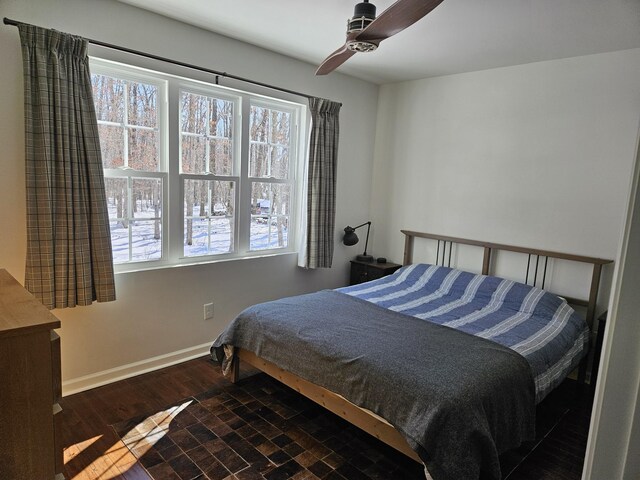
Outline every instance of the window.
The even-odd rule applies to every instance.
[[[237,202],[236,196],[240,179],[237,159],[234,150],[234,124],[238,101],[184,90],[180,93],[180,151],[184,213],[184,255],[188,257],[232,253],[236,250],[235,236],[236,224],[235,206]]]
[[[280,109],[270,108],[266,103],[251,103],[250,114],[249,164],[252,214],[250,233],[250,250],[254,251],[273,248],[286,248],[289,243],[289,229],[291,210],[291,196],[293,188],[290,167],[289,155],[291,150],[291,127],[292,113]]]
[[[91,58],[93,89],[100,136],[115,264],[122,264],[118,269],[137,268],[294,251],[298,186],[303,131],[299,127],[306,112],[306,106],[178,77]]]
[[[93,92],[102,152],[113,251],[114,263],[124,263],[138,261],[160,260],[163,255],[163,232],[164,191],[166,183],[166,163],[164,159],[162,138],[161,119],[166,109],[165,95],[166,85],[154,79],[116,70],[107,74],[92,74]]]

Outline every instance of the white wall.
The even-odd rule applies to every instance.
[[[380,93],[375,153],[372,214],[376,230],[374,249],[376,253],[401,258],[403,238],[397,232],[402,228],[614,259],[623,225],[640,108],[640,49],[636,49],[420,80],[383,86]]]
[[[55,312],[62,321],[62,366],[66,392],[184,356],[204,352],[203,348],[194,348],[210,342],[241,309],[255,302],[347,284],[348,260],[356,252],[339,244],[343,226],[368,219],[372,169],[373,147],[370,134],[375,128],[378,86],[338,74],[320,78],[314,76],[315,66],[282,56],[110,0],[1,0],[0,16],[55,29],[148,52],[342,102],[337,195],[335,268],[319,271],[306,271],[296,267],[296,255],[289,255],[116,275],[118,301]],[[18,30],[10,25],[0,27],[0,145],[2,173],[0,179],[0,268],[5,268],[19,280],[23,281],[26,248],[22,69]],[[158,69],[168,66],[93,47],[89,53]],[[215,320],[203,321],[203,304],[215,301]],[[222,80],[222,84],[244,88],[249,86]],[[155,358],[183,350],[177,357]]]

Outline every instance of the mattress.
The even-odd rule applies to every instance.
[[[531,366],[536,392],[536,403],[540,401],[572,371],[576,368],[588,350],[589,329],[584,319],[560,297],[538,288],[498,277],[481,275],[441,266],[425,264],[413,264],[401,268],[392,275],[362,284],[336,289],[340,292],[397,312],[458,330],[492,341],[509,348],[523,356]]]

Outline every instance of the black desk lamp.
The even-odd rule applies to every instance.
[[[344,230],[345,233],[343,239],[343,243],[348,246],[351,246],[357,244],[359,240],[357,234],[356,236],[355,230],[366,225],[368,226],[366,239],[364,251],[362,255],[357,255],[356,260],[363,262],[373,262],[373,256],[367,254],[367,249],[370,230],[371,221],[369,221],[355,227],[347,226]]]

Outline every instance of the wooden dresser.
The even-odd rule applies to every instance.
[[[61,473],[63,468],[62,446],[56,437],[56,425],[61,419],[59,402],[61,395],[60,340],[53,330],[60,327],[60,321],[4,269],[0,269],[0,479],[23,480],[37,480],[64,479]]]

